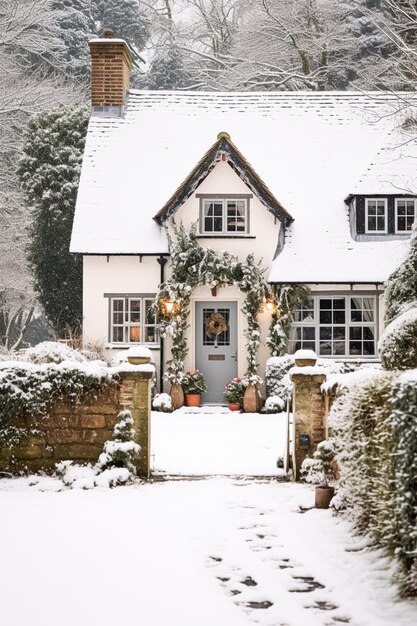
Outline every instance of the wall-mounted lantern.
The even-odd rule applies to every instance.
[[[178,303],[173,300],[167,299],[163,299],[160,303],[160,308],[162,315],[166,316],[167,317],[173,317],[177,314],[179,307]]]
[[[275,301],[273,297],[274,296],[267,296],[264,301],[263,306],[264,310],[269,313],[273,313],[275,309],[276,305]]]

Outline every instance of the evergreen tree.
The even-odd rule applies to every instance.
[[[68,327],[75,328],[80,321],[81,313],[82,258],[69,254],[69,245],[88,116],[85,107],[68,109],[62,107],[51,112],[38,115],[29,123],[26,141],[18,172],[27,205],[32,213],[29,250],[29,263],[34,277],[35,287],[46,314],[57,332],[61,332]]]
[[[103,28],[113,28],[116,37],[120,37],[125,39],[139,51],[143,49],[149,34],[148,29],[149,23],[141,8],[141,6],[138,0],[119,0],[116,2],[110,2],[107,0],[93,0],[91,7],[92,16],[94,20],[96,33],[100,34]]]
[[[160,90],[183,89],[192,86],[192,79],[184,67],[184,61],[183,54],[176,44],[172,43],[162,50],[155,56],[143,81],[143,86],[148,89],[155,90]]]
[[[148,20],[145,16],[138,0],[119,0],[115,2],[109,2],[105,0],[53,0],[52,7],[57,13],[59,26],[66,53],[66,58],[69,70],[76,75],[88,75],[90,67],[90,57],[87,43],[90,38],[100,36],[104,27],[114,29],[116,37],[124,38],[133,46],[139,50],[143,49],[148,36]]]
[[[67,71],[74,75],[87,75],[89,70],[89,52],[87,43],[89,38],[91,38],[95,32],[95,24],[90,11],[90,2],[87,0],[52,0],[52,7],[58,17],[58,23],[63,44],[64,44],[65,53],[64,57],[67,63]]]

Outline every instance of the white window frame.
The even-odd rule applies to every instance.
[[[202,197],[200,217],[200,234],[203,235],[223,237],[235,237],[244,236],[249,233],[249,197],[231,197],[220,197],[216,198],[208,197]],[[244,213],[244,230],[236,231],[227,231],[227,206],[229,202],[244,202],[245,206]],[[205,207],[206,203],[212,203],[210,202],[222,203],[222,231],[205,230]]]
[[[398,203],[401,202],[413,202],[414,204],[414,218],[413,225],[416,219],[416,198],[395,198],[395,233],[398,234],[410,234],[412,230],[400,230],[398,227]],[[405,220],[407,216],[406,214],[405,218]]]
[[[145,316],[146,302],[150,301],[154,302],[154,296],[146,294],[130,295],[132,294],[112,294],[109,299],[109,345],[115,346],[140,345],[145,345],[150,347],[154,347],[159,344],[159,339],[157,327],[157,321],[155,317],[155,324],[147,324]],[[130,341],[130,328],[139,328],[141,340],[145,336],[148,328],[154,328],[155,331],[154,336],[155,338],[153,342],[147,341]],[[123,305],[122,312],[123,322],[118,324],[114,323],[114,305],[115,301],[122,301]],[[131,305],[133,301],[140,301],[140,322],[131,322]],[[114,341],[113,328],[123,328],[123,341]]]
[[[319,358],[342,359],[374,359],[378,357],[377,346],[378,319],[377,296],[375,293],[366,293],[362,292],[354,293],[332,293],[327,294],[323,293],[319,295],[314,294],[312,297],[313,301],[313,320],[301,321],[292,322],[292,328],[315,328],[315,351]],[[340,327],[345,327],[345,337],[344,341],[345,347],[344,354],[334,354],[320,355],[320,328],[324,326],[329,326],[333,328]],[[370,355],[364,354],[355,355],[349,354],[350,344],[350,329],[355,327],[371,327],[374,331],[374,354]],[[320,308],[319,304],[321,299],[332,299],[335,298],[344,298],[345,302],[345,324],[320,324]],[[373,302],[373,309],[374,318],[373,322],[368,322],[364,321],[356,322],[351,322],[351,298],[371,298]],[[334,340],[330,339],[331,343],[333,347]],[[306,340],[307,343],[313,340]],[[364,340],[361,340],[362,346]]]
[[[365,234],[388,234],[388,198],[365,198]],[[370,230],[368,226],[368,221],[369,213],[368,215],[369,206],[369,202],[383,202],[384,204],[384,230]],[[377,222],[377,214],[375,217]]]

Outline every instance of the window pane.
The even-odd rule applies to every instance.
[[[313,327],[307,327],[303,328],[303,339],[306,340],[314,340],[315,338],[315,328]]]
[[[129,328],[129,341],[132,342],[140,342],[141,340],[141,328],[138,326],[133,326]]]
[[[386,202],[383,198],[379,200],[367,200],[366,203],[367,227],[367,231],[372,232],[385,232],[386,224],[385,214],[386,210]]]
[[[327,342],[320,342],[319,353],[321,355],[325,356],[330,355],[332,354],[331,349],[331,342],[325,343]]]
[[[332,336],[332,328],[330,327],[321,327],[320,330],[320,340],[331,340]]]
[[[155,324],[156,322],[156,315],[155,311],[153,307],[153,300],[149,299],[145,299],[144,301],[145,311],[145,319],[144,323],[147,324]]]
[[[320,323],[323,324],[328,324],[332,323],[332,312],[330,311],[320,311]]]
[[[133,299],[129,300],[129,307],[130,311],[129,320],[132,323],[140,323],[141,319],[141,300],[137,299]]]
[[[402,232],[409,232],[412,228],[415,218],[415,200],[397,200],[396,204],[397,210],[397,222],[396,227],[397,231]]]
[[[374,340],[374,328],[365,326],[364,328],[363,326],[363,339],[366,340]]]
[[[371,356],[375,354],[375,346],[374,342],[366,342],[366,340],[363,344],[363,355],[366,356]]]
[[[378,216],[377,221],[377,229],[378,231],[382,231],[385,230],[385,216]]]
[[[124,299],[114,299],[112,302],[113,309],[112,322],[114,324],[123,324],[124,322]]]
[[[144,328],[144,341],[147,343],[154,343],[158,341],[157,331],[155,326],[149,326]]]
[[[361,340],[362,338],[362,327],[351,327],[349,330],[349,335],[351,340]]]
[[[314,322],[314,302],[312,298],[311,300],[307,305],[300,308],[294,311],[294,320],[297,321]]]
[[[116,343],[121,343],[124,341],[123,334],[123,327],[113,327],[112,330],[112,342]]]
[[[333,316],[333,323],[336,324],[344,324],[345,322],[345,311],[334,311]]]
[[[222,232],[223,228],[223,203],[220,201],[204,201],[204,210],[203,214],[204,218],[204,232]]]
[[[227,200],[227,232],[245,232],[245,201],[237,200]]]
[[[213,221],[213,232],[222,232],[223,230],[223,219],[219,217],[215,217]]]

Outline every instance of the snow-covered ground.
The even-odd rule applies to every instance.
[[[390,563],[353,538],[349,524],[328,511],[299,509],[312,507],[313,493],[311,487],[268,480],[219,478],[214,478],[135,485],[113,489],[39,491],[48,486],[45,482],[29,487],[30,479],[4,479],[0,481],[0,567],[1,624],[5,626],[113,626],[117,624],[139,624],[143,626],[280,626],[321,626],[348,623],[352,626],[411,626],[416,624],[417,608],[416,604],[395,602],[395,590],[390,583]]]
[[[286,414],[256,414],[232,412],[225,407],[208,406],[194,409],[184,407],[172,414],[152,412],[151,439],[152,466],[155,471],[170,474],[195,475],[236,475],[267,476],[282,475],[282,470],[277,469],[277,459],[283,456],[286,431]]]

